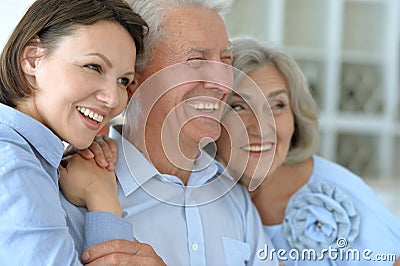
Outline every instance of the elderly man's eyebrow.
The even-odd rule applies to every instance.
[[[209,49],[205,48],[197,47],[191,47],[193,48],[189,48],[186,53],[186,54],[190,54],[191,52],[204,53],[210,52],[209,51]]]
[[[209,48],[195,47],[191,47],[193,48],[189,48],[186,53],[187,54],[192,53],[190,52],[206,53],[210,52],[210,49]],[[231,44],[225,47],[221,50],[222,52],[231,51],[233,47],[233,45]]]

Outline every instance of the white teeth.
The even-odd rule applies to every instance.
[[[100,123],[103,121],[104,117],[104,116],[97,113],[95,113],[89,109],[88,109],[84,107],[78,107],[77,110],[85,116],[90,118]]]
[[[272,144],[269,144],[265,145],[252,145],[244,147],[243,149],[247,151],[254,152],[262,152],[270,150],[272,148]]]
[[[188,103],[188,105],[197,110],[205,111],[210,112],[214,111],[215,110],[219,110],[219,104],[218,102],[216,103]]]

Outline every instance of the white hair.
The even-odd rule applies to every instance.
[[[140,121],[141,120],[143,119],[143,115],[140,101],[136,98],[131,98],[125,110],[123,115],[124,117],[124,132],[125,136],[129,136],[134,135],[137,130],[139,129]]]
[[[255,39],[250,37],[236,37],[232,40],[233,48],[233,59],[232,66],[246,73],[248,73],[258,68],[272,63],[281,73],[285,78],[288,83],[290,92],[290,103],[295,122],[295,130],[291,140],[291,143],[288,155],[285,161],[287,163],[296,163],[304,160],[316,152],[318,148],[319,140],[318,113],[318,108],[309,90],[307,81],[300,68],[293,58],[281,50],[264,45]]]
[[[164,33],[161,26],[166,15],[176,6],[186,6],[202,7],[215,12],[221,15],[229,12],[234,0],[126,0],[133,10],[135,12],[141,16],[147,23],[149,27],[149,33],[145,36],[144,41],[145,52],[137,57],[136,66],[138,73],[143,72],[146,68],[147,61],[149,60],[149,53],[155,42],[161,38]]]

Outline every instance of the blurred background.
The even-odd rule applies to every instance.
[[[400,217],[400,92],[399,80],[400,42],[400,1],[395,0],[236,0],[232,10],[225,18],[231,37],[248,35],[256,37],[268,45],[282,48],[296,59],[308,79],[314,97],[320,108],[321,145],[319,154],[339,163],[364,178],[374,189],[391,210]]]
[[[400,88],[399,84],[400,38],[400,1],[396,0],[236,0],[231,13],[225,16],[230,37],[247,35],[256,37],[269,45],[282,48],[296,59],[309,81],[312,92],[320,108],[321,142],[319,154],[343,165],[362,177],[374,188],[378,195],[393,212],[400,217]],[[0,5],[0,45],[3,47],[10,33],[33,0],[1,0]]]

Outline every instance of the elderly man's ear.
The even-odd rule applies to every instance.
[[[137,90],[141,82],[141,74],[137,73],[136,72],[134,82],[129,86],[127,90],[128,92],[128,97],[129,99],[135,96],[136,97],[138,96],[134,94]]]

